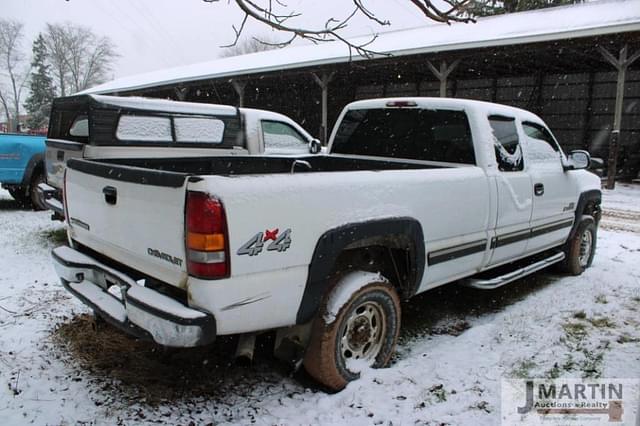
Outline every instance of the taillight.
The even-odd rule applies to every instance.
[[[230,271],[228,251],[227,226],[224,208],[220,201],[206,193],[189,191],[187,195],[186,216],[186,240],[188,273],[199,278],[212,279],[225,278],[230,275]]]

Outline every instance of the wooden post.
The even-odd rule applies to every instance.
[[[629,58],[627,54],[627,45],[624,45],[620,50],[618,58],[614,57],[608,50],[599,45],[599,49],[604,58],[616,68],[618,72],[614,118],[613,127],[610,138],[606,188],[611,190],[615,188],[615,178],[619,148],[622,112],[624,97],[624,90],[626,75],[626,71],[629,65],[640,57],[640,51],[636,52]]]
[[[432,61],[427,60],[427,64],[429,68],[434,75],[440,82],[440,88],[439,97],[447,97],[447,79],[450,74],[457,66],[460,62],[460,59],[457,59],[448,67],[446,61],[442,61],[440,64],[440,68],[439,70],[430,62]]]
[[[328,142],[328,128],[327,130],[328,122],[328,92],[329,84],[333,78],[335,73],[334,72],[330,73],[324,73],[319,77],[316,73],[312,73],[313,78],[320,87],[322,91],[322,106],[321,131],[322,143],[325,144]]]
[[[182,87],[178,87],[174,88],[174,91],[178,100],[181,101],[185,101],[190,88],[181,86]]]
[[[244,95],[246,84],[246,82],[244,81],[231,80],[231,83],[238,96],[238,107],[243,107],[244,105]]]

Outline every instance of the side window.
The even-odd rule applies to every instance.
[[[74,121],[69,131],[69,135],[77,137],[89,137],[88,117],[84,115],[77,117]]]
[[[166,117],[143,116],[124,115],[120,117],[116,132],[116,136],[119,140],[128,141],[170,142],[173,142],[171,122],[170,118]]]
[[[265,150],[274,149],[290,149],[298,151],[300,150],[307,151],[307,141],[295,128],[285,123],[274,121],[269,121],[263,120],[261,123],[262,127]]]
[[[535,123],[529,122],[523,122],[522,125],[525,134],[529,137],[527,147],[527,157],[534,161],[538,160],[559,159],[559,147],[551,134],[545,127]]]
[[[214,143],[222,143],[225,126],[224,122],[218,119],[209,118],[174,117],[174,121],[175,133],[177,142]]]
[[[519,140],[515,123],[515,118],[497,115],[491,115],[489,120],[493,133],[493,142],[499,170],[506,172],[523,170],[524,165],[522,151]]]

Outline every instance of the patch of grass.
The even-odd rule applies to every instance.
[[[517,365],[512,371],[512,376],[518,378],[527,378],[531,377],[530,370],[538,365],[534,361],[530,360],[521,360]]]
[[[629,343],[633,343],[640,342],[640,339],[632,337],[625,333],[621,335],[620,335],[616,341],[621,344]]]
[[[573,318],[578,319],[586,319],[587,316],[584,310],[582,310],[574,312],[573,317]]]
[[[568,322],[562,325],[565,332],[566,336],[575,340],[580,340],[584,338],[588,334],[585,323],[573,322]]]
[[[604,355],[604,351],[596,352],[588,350],[585,347],[582,351],[585,358],[580,364],[580,368],[583,373],[583,378],[600,378],[602,375],[601,366],[602,368],[602,362]]]
[[[443,402],[447,400],[447,393],[442,384],[437,385],[433,386],[429,389],[429,393],[436,397],[436,401],[437,403]]]
[[[595,302],[601,304],[607,304],[608,302],[608,301],[605,295],[601,294],[599,295],[597,295],[595,299]]]
[[[65,228],[59,228],[57,229],[44,231],[40,233],[41,238],[54,245],[66,245],[68,241],[67,240],[67,234]]]
[[[600,328],[612,328],[616,326],[616,325],[613,321],[606,317],[594,317],[587,320],[595,327]]]

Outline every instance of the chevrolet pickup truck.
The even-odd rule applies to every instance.
[[[44,201],[37,192],[37,186],[45,180],[44,162],[45,140],[43,136],[23,134],[13,134],[5,133],[0,135],[0,183],[21,206],[31,207],[37,210],[45,209]]]
[[[40,185],[40,191],[49,209],[53,210],[55,218],[63,218],[63,211],[61,191],[66,161],[73,158],[101,159],[108,158],[195,157],[225,155],[288,154],[318,153],[321,149],[321,144],[290,118],[278,113],[254,109],[136,97],[122,97],[99,95],[78,95],[54,99],[52,107],[48,136],[46,142],[46,161],[47,183]]]
[[[382,367],[389,363],[400,330],[401,300],[453,281],[480,289],[493,289],[555,263],[577,276],[591,265],[595,250],[601,198],[599,178],[587,171],[590,154],[579,150],[565,155],[543,120],[521,109],[477,101],[439,98],[402,98],[359,101],[346,106],[334,128],[327,155],[291,157],[226,157],[87,161],[69,160],[65,188],[69,245],[52,250],[54,265],[63,285],[104,319],[130,333],[168,346],[185,347],[209,344],[219,335],[240,334],[239,344],[249,348],[252,334],[275,329],[275,353],[303,364],[312,377],[325,386],[336,391],[358,377],[363,365]]]

